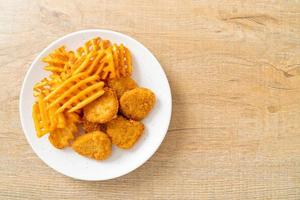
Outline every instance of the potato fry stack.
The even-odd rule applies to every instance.
[[[75,51],[77,52],[69,51],[63,46],[55,50],[42,60],[47,64],[44,69],[51,72],[50,76],[43,79],[35,85],[33,89],[36,100],[33,106],[32,113],[38,138],[50,132],[49,138],[50,142],[57,148],[63,148],[69,145],[69,142],[75,137],[74,135],[78,130],[77,125],[80,121],[80,114],[83,107],[100,97],[104,92],[104,82],[110,79],[114,79],[131,75],[132,71],[132,65],[130,52],[125,46],[121,45],[112,44],[107,40],[103,40],[98,37],[88,41],[81,47]]]

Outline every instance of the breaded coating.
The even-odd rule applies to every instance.
[[[70,146],[70,144],[74,139],[75,138],[74,136],[75,134],[78,130],[77,126],[73,123],[70,123],[67,127],[60,129],[60,128],[50,132],[48,139],[53,146],[59,149],[66,148],[64,147]]]
[[[84,118],[82,120],[82,127],[85,132],[86,133],[94,131],[101,131],[105,132],[106,129],[105,124],[103,124],[92,122],[89,121]]]
[[[72,146],[72,147],[78,154],[94,159],[98,160],[102,160],[106,159],[110,156],[112,151],[112,147],[111,142],[108,136],[104,133],[100,131],[95,131],[80,136],[75,140]]]
[[[137,84],[132,78],[128,77],[121,77],[123,78],[115,79],[110,79],[108,82],[108,86],[114,90],[116,92],[118,99],[123,95],[126,91],[131,90],[137,87]]]
[[[115,93],[112,89],[106,89],[106,92],[100,97],[96,100],[84,107],[84,116],[88,121],[98,123],[105,123],[111,120],[115,117],[116,117],[118,110],[118,101],[117,97]]]
[[[135,89],[125,92],[120,99],[120,107],[122,114],[128,118],[139,121],[146,117],[146,115],[150,112],[154,105],[156,100],[154,93],[150,90],[145,88],[135,88]]]
[[[124,149],[128,149],[132,147],[135,144],[142,134],[144,130],[144,125],[140,122],[132,120],[128,120],[122,116],[118,116],[117,118],[107,123],[107,133],[109,137],[110,137],[113,144],[119,147]]]

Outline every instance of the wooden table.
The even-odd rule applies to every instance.
[[[47,1],[10,1],[0,0],[0,86],[1,90],[0,103],[0,199],[170,199],[300,199],[300,2],[294,1],[245,0],[235,1],[206,1],[202,0],[186,1],[98,1],[94,0],[76,1],[51,0]],[[44,164],[34,153],[27,142],[21,128],[18,109],[20,88],[25,74],[31,63],[38,53],[52,41],[68,33],[89,28],[110,29],[125,33],[139,40],[155,54],[164,68],[171,84],[173,99],[173,114],[169,131],[163,143],[155,155],[144,165],[126,176],[113,180],[101,182],[86,182],[71,179],[56,172]]]

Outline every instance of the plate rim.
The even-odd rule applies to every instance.
[[[72,32],[62,36],[56,39],[46,46],[34,59],[27,70],[22,82],[19,99],[19,115],[23,134],[24,134],[26,139],[30,146],[33,151],[38,158],[43,161],[44,164],[63,175],[77,180],[94,181],[101,181],[114,179],[128,174],[132,172],[146,163],[158,150],[165,138],[169,128],[171,120],[172,115],[173,103],[172,94],[170,84],[164,69],[156,57],[147,47],[137,40],[130,36],[123,33],[107,29],[84,29],[78,31]],[[161,140],[157,145],[154,151],[152,152],[144,159],[135,166],[123,173],[107,178],[102,179],[96,178],[86,178],[78,177],[65,173],[59,169],[49,164],[35,149],[33,144],[30,139],[28,135],[25,130],[25,123],[23,120],[22,104],[23,100],[25,83],[26,83],[30,73],[33,69],[33,64],[37,62],[44,53],[61,41],[65,39],[74,35],[85,33],[89,33],[90,32],[99,32],[99,34],[103,33],[119,35],[120,37],[124,37],[129,40],[131,40],[142,46],[153,58],[159,65],[163,73],[163,75],[167,82],[167,86],[169,95],[168,96],[170,101],[169,108],[170,111],[167,116],[168,122],[164,131],[163,130],[164,134]]]

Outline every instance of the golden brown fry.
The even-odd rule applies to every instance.
[[[109,41],[99,39],[101,38],[96,38],[91,40],[87,41],[85,45],[77,50],[76,59],[77,61],[71,64],[72,66],[73,75],[82,72],[86,72],[91,75],[99,75],[102,80],[106,80],[111,79],[118,78],[126,76],[130,76],[132,72],[131,55],[128,49],[121,44],[120,46],[115,44],[111,46]]]
[[[72,70],[73,75],[82,72],[86,72],[91,75],[99,75],[102,80],[118,78],[125,76],[130,76],[132,71],[131,56],[129,50],[121,44],[120,46],[116,45],[117,44],[111,45],[109,41],[100,39],[99,37],[90,40],[86,42],[83,46],[77,49],[76,57],[75,61],[71,62]]]
[[[101,50],[105,50],[106,49],[111,45],[109,40],[103,40],[99,37],[97,37],[87,41],[83,46],[77,49],[77,57],[79,57],[83,55],[86,55],[93,51]]]
[[[89,76],[85,73],[80,73],[71,77],[66,80],[58,87],[54,90],[45,98],[47,101],[51,101],[50,107],[58,105],[62,105],[57,109],[56,114],[65,111],[63,110],[68,110],[68,112],[73,112],[83,107],[96,99],[104,93],[103,87],[104,85],[103,81],[99,81],[99,77],[97,75]]]
[[[75,140],[72,146],[74,150],[75,151],[79,154],[83,156],[84,156],[98,160],[103,160],[108,158],[111,154],[112,149],[111,144],[111,142],[108,136],[104,133],[100,131],[95,131],[80,136]]]
[[[44,95],[43,93],[39,93],[37,97],[37,100],[33,106],[32,111],[32,116],[34,121],[36,132],[37,130],[37,136],[40,137],[41,137],[47,133],[51,130],[52,130],[53,126],[55,126],[55,120],[54,122],[52,118],[51,120],[51,110],[47,109],[48,104],[47,103],[44,99]]]
[[[135,144],[142,134],[144,130],[144,125],[140,122],[132,120],[128,120],[121,116],[118,116],[117,118],[107,123],[107,133],[111,139],[113,144],[119,147],[124,149],[128,149],[130,148]]]
[[[128,118],[136,120],[141,120],[150,112],[154,105],[156,100],[154,93],[150,90],[145,88],[135,88],[135,89],[125,92],[120,99],[120,108],[122,113]]]
[[[53,73],[57,73],[59,74],[64,71],[63,70],[65,65],[69,60],[72,55],[72,52],[67,52],[64,46],[61,47],[55,50],[43,59],[43,62],[47,63],[49,65],[44,67],[45,70],[50,71]]]
[[[35,127],[37,134],[38,137],[42,137],[44,135],[49,131],[47,130],[45,130],[42,124],[40,112],[38,103],[36,102],[33,106],[32,111],[32,115],[34,122]]]
[[[105,93],[100,97],[96,100],[89,104],[83,108],[84,114],[84,116],[88,121],[98,123],[105,123],[109,121],[115,117],[118,111],[118,101],[115,92],[111,89],[106,89]]]
[[[118,99],[123,95],[126,91],[131,90],[137,87],[137,85],[135,81],[132,78],[128,77],[121,77],[123,78],[116,79],[112,79],[107,82],[109,87],[113,89],[116,92]]]

